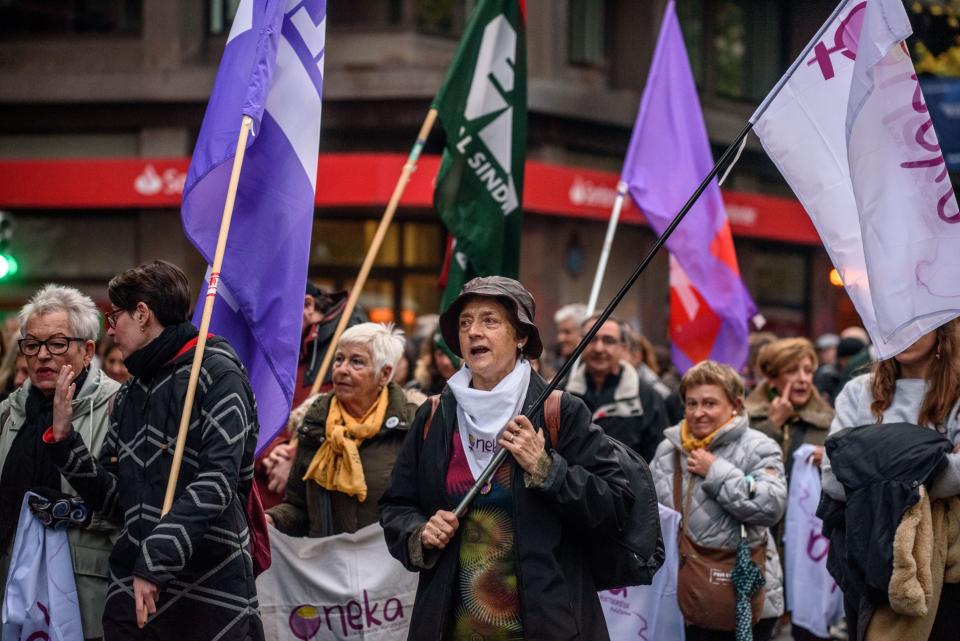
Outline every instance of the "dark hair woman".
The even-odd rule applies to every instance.
[[[126,524],[109,560],[112,580],[103,615],[104,639],[262,639],[252,562],[248,548],[245,508],[252,481],[253,458],[258,428],[254,398],[243,367],[226,340],[210,336],[204,354],[185,452],[171,511],[160,516],[198,333],[188,319],[190,296],[187,280],[180,268],[160,260],[122,272],[109,282],[108,293],[113,309],[107,315],[108,333],[119,347],[132,377],[119,391],[112,415],[111,428],[98,460],[92,457],[81,437],[70,426],[73,372],[66,365],[58,375],[52,427],[44,437],[62,474],[93,508]]]
[[[435,413],[427,402],[418,412],[396,461],[389,488],[381,500],[381,520],[389,549],[409,570],[421,573],[411,620],[410,639],[449,639],[605,640],[609,638],[585,552],[584,537],[591,530],[621,530],[634,499],[609,442],[592,422],[584,403],[565,392],[561,398],[559,441],[546,451],[542,414],[520,416],[547,387],[526,359],[539,357],[543,346],[534,319],[534,300],[527,290],[515,280],[497,276],[471,280],[440,318],[444,341],[467,364],[446,382]],[[483,468],[501,447],[511,454],[460,521],[450,510],[467,492]]]

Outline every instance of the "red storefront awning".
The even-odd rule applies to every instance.
[[[15,209],[178,208],[190,158],[71,159],[67,160],[0,160],[0,207]],[[603,221],[608,220],[618,178],[617,174],[580,168],[527,161],[523,209],[538,214]],[[339,207],[384,207],[389,199],[406,158],[404,154],[382,153],[335,153],[319,155],[316,204],[319,209]],[[796,200],[724,190],[723,194],[734,235],[800,244],[820,245],[819,237],[801,205]],[[439,156],[423,156],[401,202],[401,207],[432,208],[433,184],[440,162]],[[642,213],[628,201],[620,220],[627,224],[646,224]]]

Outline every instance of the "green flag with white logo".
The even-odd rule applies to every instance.
[[[444,82],[433,103],[446,134],[446,144],[434,194],[434,205],[454,240],[441,307],[445,310],[460,291],[464,283],[475,276],[502,275],[516,278],[518,274],[522,210],[523,178],[527,131],[527,93],[524,0],[481,0],[472,14]]]

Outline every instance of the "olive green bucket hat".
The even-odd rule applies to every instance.
[[[521,332],[526,334],[527,340],[523,352],[528,358],[539,358],[543,350],[543,346],[539,331],[533,321],[536,305],[533,297],[523,285],[514,279],[502,276],[477,277],[466,283],[458,296],[440,316],[439,322],[441,333],[446,344],[457,356],[462,358],[459,337],[459,316],[466,301],[472,297],[494,297],[506,306],[520,326]]]

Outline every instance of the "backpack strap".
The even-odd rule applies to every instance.
[[[556,449],[559,441],[559,435],[561,411],[561,403],[563,391],[558,390],[554,390],[550,394],[544,404],[544,417],[547,429],[550,435],[552,449]]]
[[[426,440],[434,418],[434,416],[440,404],[440,394],[430,395],[428,399],[431,405],[431,411],[424,425],[423,432],[423,441]]]

